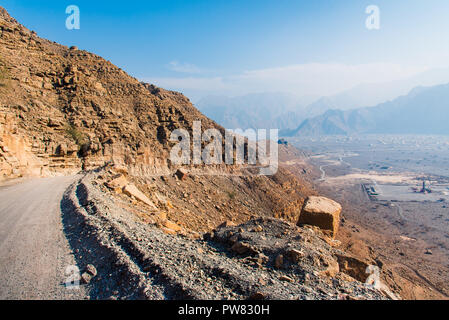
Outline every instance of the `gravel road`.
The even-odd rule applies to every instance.
[[[68,242],[63,232],[62,218],[60,206],[63,193],[71,183],[75,181],[77,177],[72,176],[30,180],[6,186],[0,186],[0,299],[25,299],[29,300],[40,299],[82,299],[86,296],[83,288],[72,290],[66,289],[65,282],[68,277],[65,273],[67,267],[76,264]]]

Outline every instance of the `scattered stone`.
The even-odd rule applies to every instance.
[[[86,272],[88,273],[93,277],[95,277],[97,275],[97,271],[95,267],[96,266],[91,265],[93,264],[88,264],[86,267]]]
[[[277,256],[275,260],[275,268],[279,269],[283,267],[284,261],[284,256],[281,254]]]
[[[233,244],[239,240],[240,238],[239,234],[234,234],[229,237],[229,241],[232,245]]]
[[[170,201],[168,200],[167,199],[166,204],[167,208],[172,209],[174,209],[174,207]]]
[[[221,224],[217,227],[217,229],[231,227],[235,227],[236,225],[233,221],[227,220],[229,221],[226,221]]]
[[[158,215],[159,218],[164,221],[167,220],[167,213],[163,211],[161,211]]]
[[[81,283],[84,284],[89,284],[91,281],[93,277],[92,275],[87,272],[84,272],[81,276]]]
[[[321,276],[322,275],[333,278],[340,272],[340,268],[338,263],[337,261],[332,259],[333,260],[327,261],[327,269],[321,272]]]
[[[369,275],[365,272],[369,266],[369,264],[354,257],[343,255],[337,254],[336,256],[338,263],[340,271],[361,282],[364,284]]]
[[[244,254],[248,254],[253,255],[258,254],[258,251],[247,243],[240,242],[236,242],[231,248],[231,250],[237,253],[242,255]]]
[[[259,225],[258,225],[252,229],[252,232],[263,232],[263,227]]]
[[[287,276],[284,275],[280,277],[279,280],[285,282],[291,282],[291,283],[295,281],[291,278]]]
[[[121,175],[117,176],[112,180],[106,183],[106,186],[112,190],[116,191],[117,193],[121,193],[124,187],[125,188],[128,184],[129,183],[128,181],[124,175],[120,174]]]
[[[118,165],[114,165],[114,167],[112,167],[112,169],[114,172],[126,175],[128,174],[128,168],[124,166]]]
[[[375,261],[377,265],[381,270],[382,268],[384,264],[384,263],[380,258],[376,258],[378,259],[375,259]]]
[[[286,255],[292,262],[296,263],[300,261],[303,258],[305,254],[303,252],[296,249],[289,249],[286,251]]]
[[[165,227],[172,230],[176,232],[179,232],[183,229],[180,226],[173,222],[169,220],[165,220],[163,224],[164,226]]]
[[[337,247],[341,246],[341,241],[333,239],[329,239],[331,240],[327,243],[333,247]]]
[[[188,172],[184,169],[180,168],[182,169],[178,169],[175,175],[176,175],[178,179],[182,181],[183,180],[185,180],[188,176]]]
[[[166,227],[161,227],[161,230],[165,233],[169,235],[175,235],[179,234],[174,230]]]
[[[263,253],[259,253],[256,258],[257,258],[257,262],[261,264],[264,264],[268,262],[269,260],[269,258],[265,255]]]
[[[211,232],[206,233],[203,235],[203,239],[206,241],[213,240],[215,236],[215,234],[212,230]]]

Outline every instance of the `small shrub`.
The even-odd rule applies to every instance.
[[[235,199],[236,195],[236,194],[233,190],[232,192],[228,192],[228,195],[230,199]]]
[[[74,125],[69,123],[66,127],[66,132],[69,137],[73,139],[76,144],[80,147],[80,149],[85,147],[89,142],[89,140],[87,136],[82,132]]]

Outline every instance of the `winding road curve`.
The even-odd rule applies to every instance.
[[[334,165],[336,164],[331,163],[330,164],[322,165],[319,168],[320,172],[321,170],[321,175],[320,179],[316,180],[322,182],[326,180],[326,173],[324,169],[325,167],[329,167]],[[350,167],[353,166],[349,163],[344,161],[343,158],[346,157],[350,157],[348,156],[342,155],[344,156],[339,156],[339,160],[338,160],[341,166],[342,165],[344,164]]]
[[[324,168],[329,166],[331,165],[321,165],[319,168],[319,169],[321,172],[322,173],[320,178],[319,181],[325,181],[326,176],[326,172],[325,172]]]
[[[64,192],[71,183],[75,181],[77,177],[72,176],[29,180],[20,183],[7,186],[0,186],[0,299],[24,299],[28,300],[41,299],[82,299],[86,296],[82,288],[78,290],[70,290],[65,287],[66,276],[66,267],[76,264],[68,242],[63,232],[60,204]]]

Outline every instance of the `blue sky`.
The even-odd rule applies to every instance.
[[[285,90],[300,95],[322,95],[331,94],[367,82],[383,82],[413,75],[429,68],[447,68],[449,59],[449,1],[445,0],[333,0],[294,1],[238,0],[179,1],[165,0],[158,1],[48,0],[2,0],[1,4],[21,23],[41,36],[69,46],[74,45],[102,56],[119,66],[135,77],[196,96],[208,94],[243,94],[247,92],[269,91],[271,84],[274,91]],[[67,30],[65,8],[71,4],[79,6],[81,13],[81,30]],[[381,30],[369,30],[365,27],[366,7],[373,4],[380,8]]]

